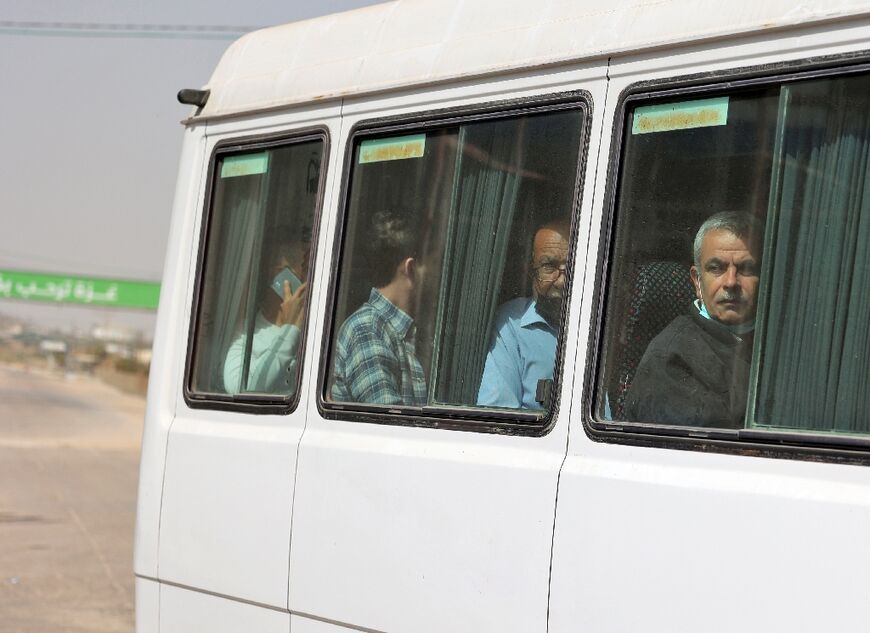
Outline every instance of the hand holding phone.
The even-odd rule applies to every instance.
[[[285,267],[274,277],[271,286],[274,291],[282,301],[285,299],[284,290],[284,281],[288,281],[290,285],[290,290],[291,294],[295,294],[298,289],[302,284],[302,282],[289,268]]]
[[[284,268],[273,280],[271,286],[281,299],[281,303],[275,323],[280,326],[290,324],[302,327],[305,314],[304,308],[306,299],[306,286],[289,268]]]

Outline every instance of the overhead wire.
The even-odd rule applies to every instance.
[[[183,24],[117,23],[82,22],[68,21],[28,21],[0,20],[0,35],[10,35],[51,37],[132,38],[153,38],[223,40],[235,39],[245,33],[262,27],[255,26]]]
[[[231,25],[120,23],[109,23],[62,21],[30,21],[0,20],[0,35],[51,37],[112,38],[127,39],[140,38],[157,38],[203,40],[233,40],[246,33],[262,27],[257,26]],[[68,259],[57,259],[32,253],[16,253],[4,248],[0,252],[0,262],[15,268],[32,268],[36,266],[41,268],[67,270],[71,267],[93,268],[94,262],[74,262]],[[131,277],[145,279],[160,279],[160,274],[151,270],[147,272],[127,269],[122,274]]]

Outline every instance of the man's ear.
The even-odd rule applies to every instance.
[[[403,260],[400,264],[400,269],[403,275],[408,278],[413,280],[416,273],[416,269],[417,265],[416,259],[412,257],[408,257]]]
[[[690,269],[690,275],[696,294],[697,299],[703,302],[703,300],[701,292],[700,279],[697,268],[693,265]]]

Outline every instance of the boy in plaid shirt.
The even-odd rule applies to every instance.
[[[391,405],[424,406],[427,393],[424,370],[416,355],[416,327],[413,316],[421,279],[422,267],[418,260],[419,233],[411,214],[396,210],[383,210],[374,214],[367,237],[366,261],[374,286],[367,301],[341,325],[335,347],[333,381],[331,396],[334,401]]]

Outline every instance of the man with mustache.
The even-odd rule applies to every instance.
[[[694,263],[689,272],[697,297],[688,315],[679,316],[651,341],[639,365],[626,397],[626,418],[632,421],[705,427],[742,428],[746,407],[759,274],[762,231],[758,222],[752,215],[734,212],[722,212],[709,217],[698,230],[694,243]]]
[[[499,308],[494,323],[494,333],[487,356],[478,395],[478,405],[510,408],[539,409],[543,406],[536,400],[538,381],[553,378],[557,340],[567,276],[568,239],[570,234],[570,226],[568,220],[556,220],[541,226],[534,234],[531,268],[534,298],[520,297],[507,302]]]

